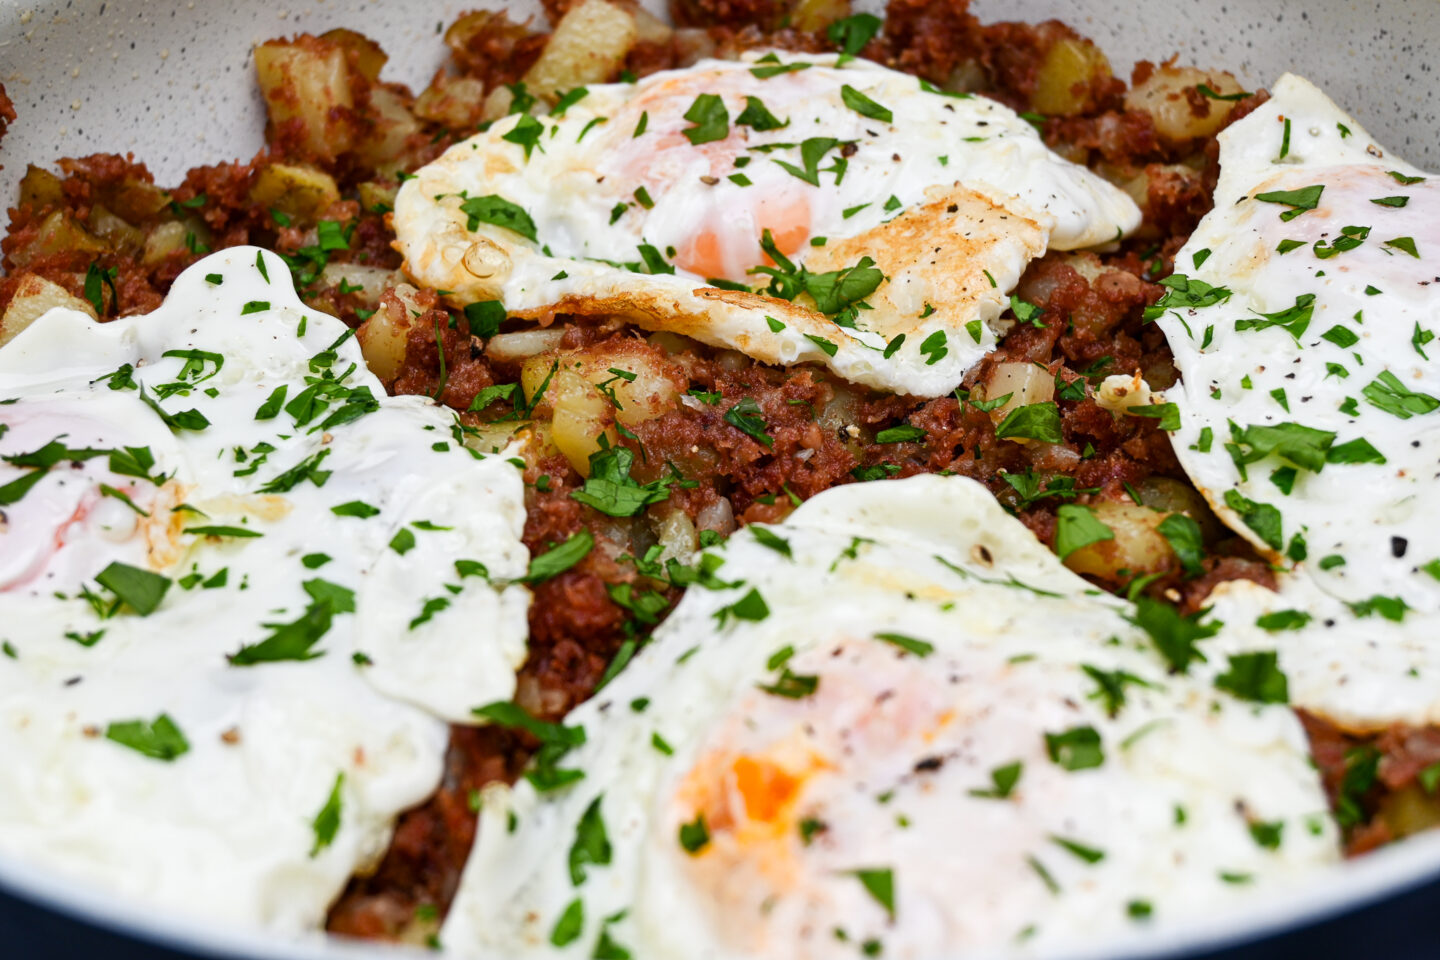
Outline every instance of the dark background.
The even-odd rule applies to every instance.
[[[1299,931],[1236,949],[1194,955],[1190,960],[1270,960],[1342,958],[1346,960],[1437,960],[1440,956],[1440,882],[1435,882],[1377,904]],[[13,896],[0,887],[0,958],[7,960],[197,960],[197,956],[141,944],[56,914]]]

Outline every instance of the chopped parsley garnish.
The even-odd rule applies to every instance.
[[[722,628],[730,618],[755,622],[762,621],[769,616],[769,609],[758,589],[752,587],[741,599],[716,611],[713,615]]]
[[[229,655],[228,660],[233,666],[247,666],[266,662],[289,661],[305,661],[322,656],[324,652],[312,652],[312,648],[329,630],[336,612],[329,598],[314,601],[298,619],[288,623],[262,623],[272,634],[259,643],[243,646],[235,654]]]
[[[573,567],[586,557],[594,546],[594,537],[587,529],[570,536],[565,542],[554,547],[548,551],[532,558],[523,582],[534,583],[550,579]]]
[[[969,790],[969,794],[978,798],[993,799],[1005,799],[1009,797],[1021,778],[1023,770],[1023,762],[1017,761],[995,768],[990,772],[992,787],[983,789],[977,788]]]
[[[1281,214],[1281,219],[1287,222],[1318,206],[1320,198],[1325,188],[1323,184],[1287,191],[1273,191],[1257,194],[1254,199],[1264,202],[1284,205],[1291,208]]]
[[[679,845],[689,854],[693,856],[702,851],[710,843],[710,837],[703,812],[698,812],[694,821],[680,825],[678,832]]]
[[[584,917],[583,901],[577,897],[568,904],[556,922],[550,935],[550,943],[556,947],[564,947],[577,940],[583,931]]]
[[[874,635],[876,639],[893,645],[908,653],[910,653],[922,658],[931,654],[934,649],[934,645],[927,641],[892,632],[881,632]]]
[[[618,445],[611,446],[602,444],[603,448],[590,455],[590,475],[586,480],[582,489],[571,492],[572,498],[605,514],[614,517],[627,517],[636,515],[648,505],[666,500],[669,496],[668,486],[674,481],[670,478],[662,478],[642,485],[630,477],[635,454],[628,448]]]
[[[1049,839],[1054,843],[1084,862],[1092,865],[1104,859],[1105,855],[1103,851],[1064,837],[1052,834]]]
[[[758,543],[788,558],[793,559],[793,552],[790,542],[768,528],[758,524],[751,524],[747,528]]]
[[[868,13],[860,13],[837,20],[829,24],[826,30],[827,39],[839,48],[842,53],[854,57],[875,37],[883,24],[879,17]]]
[[[243,527],[228,525],[203,525],[184,528],[182,532],[202,536],[221,538],[257,538],[263,536],[260,532]]]
[[[467,215],[467,230],[474,232],[482,222],[511,231],[537,243],[536,225],[528,213],[521,207],[497,195],[491,194],[486,196],[467,198],[461,203],[460,210]]]
[[[1156,529],[1167,541],[1179,560],[1186,577],[1199,576],[1203,571],[1204,550],[1202,533],[1197,522],[1183,513],[1172,513],[1164,518]]]
[[[354,500],[331,508],[331,512],[337,516],[367,518],[380,514],[380,510],[362,501]]]
[[[796,177],[814,186],[820,186],[819,175],[822,171],[835,173],[835,181],[838,186],[843,176],[848,162],[842,157],[838,157],[831,166],[823,169],[818,166],[827,153],[841,144],[838,139],[826,137],[811,137],[800,143],[802,167],[798,167],[788,162],[772,158],[772,161]]]
[[[582,726],[567,727],[561,724],[544,722],[533,717],[518,705],[507,701],[499,701],[472,709],[472,714],[505,728],[522,730],[540,741],[542,747],[535,755],[533,764],[526,777],[539,791],[551,790],[583,778],[582,771],[558,769],[555,765],[569,750],[586,742],[586,732]]]
[[[116,596],[120,602],[128,606],[141,616],[148,616],[159,607],[171,583],[170,579],[156,573],[116,561],[110,564],[96,576],[97,582]]]
[[[935,330],[919,345],[919,352],[926,357],[926,365],[933,365],[947,355],[948,351],[946,334],[944,330]]]
[[[1062,561],[1077,550],[1095,543],[1114,539],[1114,532],[1096,517],[1091,507],[1074,504],[1066,504],[1058,507],[1055,537],[1055,551]]]
[[[1286,675],[1279,669],[1277,654],[1274,650],[1232,655],[1229,656],[1229,669],[1215,678],[1215,686],[1232,694],[1241,699],[1264,703],[1288,703],[1288,683]]]
[[[1424,393],[1409,391],[1394,374],[1387,370],[1380,374],[1361,391],[1366,401],[1386,412],[1403,420],[1429,413],[1440,407],[1440,399]]]
[[[693,146],[725,139],[729,134],[729,115],[721,97],[715,94],[704,93],[699,95],[685,113],[684,119],[695,125],[682,131]]]
[[[766,431],[767,424],[757,401],[752,397],[744,397],[725,413],[723,419],[740,431],[768,448],[774,446],[774,440]]]
[[[576,833],[568,854],[569,875],[573,885],[579,886],[587,880],[586,864],[600,866],[608,865],[612,858],[612,850],[601,808],[603,795],[595,797],[586,808],[576,826]]]
[[[1384,241],[1385,247],[1399,250],[1417,259],[1421,258],[1413,237],[1406,237],[1400,237]]]
[[[893,922],[895,915],[895,903],[893,871],[888,868],[855,869],[852,873],[876,902],[884,908]]]
[[[1053,762],[1072,772],[1102,766],[1104,759],[1103,747],[1100,735],[1091,725],[1072,728],[1061,733],[1044,733],[1047,753]]]
[[[922,428],[907,424],[903,424],[881,430],[875,436],[875,442],[880,444],[903,442],[917,442],[927,437],[927,432]]]
[[[758,132],[780,129],[789,125],[789,120],[781,121],[770,112],[761,99],[753,96],[746,96],[746,108],[735,118],[733,123],[750,127]]]
[[[1301,629],[1313,619],[1311,614],[1303,611],[1291,609],[1283,609],[1264,614],[1257,618],[1256,626],[1271,632]]]
[[[312,829],[314,840],[309,856],[314,859],[323,849],[331,845],[340,828],[342,809],[342,790],[345,778],[344,772],[339,772],[327,799],[312,821]]]
[[[1023,405],[1012,409],[995,429],[996,438],[1022,438],[1051,443],[1063,443],[1060,416],[1057,405],[1052,401]]]
[[[1227,288],[1213,286],[1201,280],[1188,277],[1177,273],[1160,280],[1159,284],[1166,288],[1166,293],[1154,304],[1145,308],[1142,319],[1149,321],[1159,318],[1168,310],[1190,309],[1195,310],[1215,305],[1227,301],[1233,293]]]
[[[846,107],[865,117],[878,120],[885,123],[893,122],[893,114],[891,110],[873,100],[860,91],[847,84],[842,86],[841,91],[842,100]]]
[[[1298,296],[1294,306],[1274,313],[1260,314],[1263,319],[1246,319],[1238,320],[1235,325],[1235,330],[1260,330],[1272,327],[1279,327],[1285,330],[1298,341],[1308,327],[1313,314],[1315,295],[1307,293]]]
[[[1201,640],[1215,636],[1223,625],[1219,621],[1201,622],[1208,609],[1183,617],[1173,606],[1143,595],[1135,597],[1135,613],[1130,621],[1147,633],[1156,647],[1174,672],[1185,673],[1191,663],[1197,660],[1204,662],[1206,658],[1196,645]]]
[[[1260,503],[1245,497],[1237,490],[1232,489],[1225,492],[1224,501],[1226,506],[1240,515],[1241,520],[1267,545],[1277,552],[1283,549],[1282,517],[1280,511],[1271,504]]]
[[[155,720],[149,722],[140,719],[108,723],[105,735],[107,739],[154,759],[171,762],[189,751],[189,744],[181,731],[167,713],[160,713]]]
[[[1123,670],[1107,671],[1088,664],[1082,664],[1082,671],[1096,683],[1096,689],[1087,695],[1087,699],[1100,701],[1109,717],[1115,718],[1125,703],[1125,688],[1127,684],[1150,688],[1154,685],[1140,677]]]

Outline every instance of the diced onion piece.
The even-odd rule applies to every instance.
[[[498,334],[486,341],[486,353],[490,359],[501,362],[512,362],[533,357],[556,350],[564,336],[565,331],[557,326],[548,328],[538,328]]]

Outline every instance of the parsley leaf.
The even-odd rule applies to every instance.
[[[109,723],[104,736],[108,739],[154,759],[171,762],[189,751],[189,744],[181,731],[168,714],[160,713],[153,722],[148,722],[140,719]]]
[[[574,535],[545,553],[532,558],[525,576],[521,578],[523,582],[534,583],[550,579],[575,566],[589,554],[594,545],[594,537],[587,529]]]
[[[1060,416],[1057,405],[1052,401],[1023,405],[1013,408],[995,429],[996,438],[1022,438],[1051,443],[1063,443]]]
[[[331,845],[338,832],[341,823],[342,803],[342,789],[345,778],[344,772],[339,772],[325,803],[317,813],[311,824],[314,840],[309,856],[313,859],[322,850]]]
[[[1111,528],[1099,520],[1089,506],[1066,504],[1058,507],[1055,537],[1055,551],[1062,561],[1077,550],[1095,543],[1114,539],[1115,535]]]
[[[486,196],[468,198],[461,203],[460,210],[467,215],[467,230],[474,232],[482,222],[512,231],[532,241],[537,241],[536,225],[528,213],[517,205],[497,195],[491,194]]]
[[[706,93],[698,95],[684,115],[684,119],[695,125],[682,131],[693,146],[725,139],[729,134],[729,115],[721,97],[715,94]]]
[[[1273,650],[1229,655],[1229,670],[1215,678],[1215,686],[1245,700],[1266,703],[1288,703],[1288,684],[1286,675],[1278,668],[1277,653]]]
[[[630,477],[635,454],[628,447],[616,445],[606,446],[590,455],[590,476],[586,479],[583,489],[571,492],[572,498],[611,517],[627,517],[636,515],[649,505],[668,499],[670,478],[663,478],[643,485]]]
[[[893,119],[893,114],[891,110],[878,103],[850,85],[842,85],[841,92],[842,100],[846,107],[865,117],[878,120],[885,123],[891,123]]]
[[[722,416],[726,422],[768,448],[774,446],[774,440],[765,430],[767,425],[758,402],[752,397],[744,397]]]

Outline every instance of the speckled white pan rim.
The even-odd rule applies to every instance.
[[[176,184],[190,166],[253,156],[262,144],[263,112],[253,80],[250,47],[268,37],[348,26],[379,38],[392,58],[383,77],[421,88],[444,58],[441,27],[467,8],[507,6],[494,0],[294,0],[291,6],[267,0],[0,0],[0,77],[20,114],[0,149],[0,200],[8,207],[27,163],[51,165],[58,156],[131,151],[165,184]],[[1247,87],[1264,86],[1289,69],[1318,83],[1384,144],[1417,165],[1440,168],[1440,93],[1425,53],[1440,47],[1440,21],[1434,4],[1420,0],[1189,0],[1181,16],[1167,3],[1116,4],[1107,0],[975,0],[974,11],[983,19],[1064,20],[1100,43],[1122,76],[1136,59],[1159,60],[1178,52],[1181,61],[1231,69]],[[1227,946],[1312,923],[1440,877],[1440,834],[1411,840],[1342,865],[1301,889],[1249,912],[1169,934],[1075,954],[1073,958],[1170,957]],[[0,861],[0,885],[46,907],[124,934],[207,957],[339,960],[397,956],[397,948],[314,937],[297,941],[157,914],[138,918],[135,907],[26,866]],[[518,19],[539,13],[537,0],[508,4]],[[876,0],[859,0],[858,9],[877,9]],[[664,6],[663,0],[644,0],[652,11]]]
[[[1280,896],[1271,897],[1251,909],[1226,917],[1212,918],[1155,934],[1144,934],[1055,956],[1051,960],[1174,960],[1235,946],[1335,917],[1440,878],[1440,831],[1409,839],[1340,865]],[[296,939],[190,918],[160,914],[138,917],[135,905],[26,865],[0,860],[0,888],[48,909],[117,933],[201,957],[229,960],[388,960],[399,957],[435,956],[432,951],[315,935]],[[1004,960],[1012,954],[966,952],[963,960]],[[932,960],[961,960],[958,956],[940,956]],[[486,960],[507,960],[502,954],[494,954]]]

